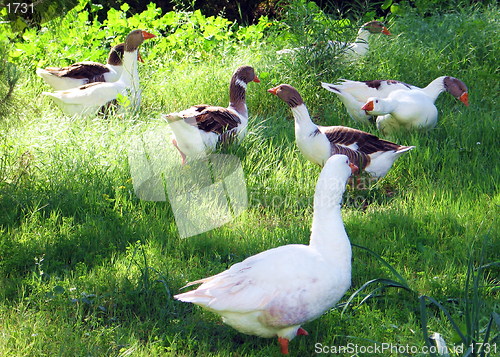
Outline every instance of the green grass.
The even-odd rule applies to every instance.
[[[390,20],[394,38],[374,37],[370,55],[356,64],[341,63],[325,56],[312,59],[278,57],[275,52],[279,45],[268,39],[235,49],[222,56],[214,49],[204,53],[203,61],[188,54],[158,53],[139,67],[144,84],[142,113],[134,118],[111,117],[76,120],[64,117],[52,103],[39,95],[47,87],[33,73],[37,64],[25,59],[17,65],[23,74],[13,95],[12,109],[0,124],[0,356],[86,355],[95,356],[278,356],[277,341],[243,335],[221,323],[216,315],[171,299],[186,282],[214,274],[258,252],[284,244],[308,242],[312,215],[312,196],[320,169],[303,159],[294,144],[292,116],[287,105],[265,90],[284,82],[298,88],[316,121],[324,125],[345,125],[375,131],[350,121],[339,100],[319,86],[320,81],[332,82],[340,78],[359,80],[392,78],[423,86],[442,74],[460,78],[469,86],[471,107],[467,108],[445,93],[437,101],[439,120],[437,128],[427,133],[400,134],[389,139],[417,148],[399,159],[386,177],[367,191],[347,190],[343,212],[344,222],[352,243],[373,250],[373,254],[354,246],[352,288],[340,303],[371,279],[396,279],[393,273],[381,262],[380,257],[403,276],[412,292],[390,288],[379,290],[378,296],[358,306],[364,295],[356,296],[342,313],[342,305],[304,326],[311,336],[295,338],[290,344],[291,356],[314,355],[316,342],[326,346],[373,345],[372,341],[421,347],[427,343],[422,332],[420,296],[430,296],[441,304],[462,330],[472,337],[470,316],[474,316],[482,339],[493,312],[498,312],[498,266],[489,265],[473,276],[470,269],[498,261],[500,182],[498,131],[498,8],[468,9],[457,13],[421,18],[410,14]],[[229,224],[191,238],[180,240],[169,203],[140,201],[134,193],[128,162],[128,148],[133,136],[165,129],[160,114],[180,110],[197,103],[228,104],[228,80],[237,65],[253,65],[262,82],[249,84],[250,132],[240,146],[229,149],[242,161],[248,189],[249,208]],[[426,300],[427,331],[441,333],[449,347],[462,342],[444,312]],[[490,342],[498,342],[498,321],[492,323]],[[471,300],[476,310],[469,314]],[[387,352],[379,355],[394,356],[398,353]],[[143,52],[153,51],[151,44]]]

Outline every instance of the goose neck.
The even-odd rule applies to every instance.
[[[424,88],[422,89],[424,93],[435,101],[440,94],[442,92],[445,90],[444,83],[444,78],[446,77],[442,76],[444,77],[439,77],[434,80],[430,83]]]
[[[387,97],[389,98],[379,98],[378,100],[382,105],[380,109],[379,110],[375,110],[371,112],[374,115],[381,115],[390,114],[397,110],[398,106],[398,101],[391,97]]]
[[[242,80],[236,77],[231,80],[229,92],[230,102],[229,106],[235,110],[244,117],[248,117],[248,112],[246,104],[246,92],[247,84]]]
[[[291,108],[294,119],[296,131],[297,132],[309,133],[309,132],[317,130],[317,125],[314,124],[311,119],[307,108],[305,104],[301,104]]]
[[[318,240],[319,243],[325,243],[323,240],[325,236],[330,236],[329,232],[334,232],[343,238],[347,238],[345,232],[341,214],[341,203],[346,184],[347,179],[343,180],[337,175],[332,175],[328,176],[320,175],[315,191],[314,198],[314,209],[312,231],[311,241]]]
[[[355,40],[355,43],[368,43],[368,40],[370,36],[370,32],[367,30],[362,28],[362,29],[359,30],[357,36]]]
[[[137,54],[137,50],[131,52],[127,51],[124,51],[123,60],[123,70],[120,79],[128,84],[135,83],[138,77]]]
[[[344,261],[346,264],[350,264],[351,254],[351,246],[346,232],[343,223],[341,215],[340,204],[336,204],[336,205],[327,209],[319,209],[315,204],[310,242],[310,246],[332,259]]]

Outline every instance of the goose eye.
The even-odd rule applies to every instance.
[[[380,101],[376,100],[376,104],[377,103]]]

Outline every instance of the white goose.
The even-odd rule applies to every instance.
[[[36,72],[46,83],[56,90],[64,90],[95,82],[114,82],[119,79],[123,70],[123,57],[125,44],[122,43],[115,46],[110,50],[106,64],[95,62],[87,61],[75,63],[66,67],[48,67],[44,69],[37,69]],[[143,61],[138,53],[138,61]]]
[[[326,43],[327,48],[339,49],[343,51],[343,57],[349,60],[355,60],[366,55],[369,49],[369,45],[368,41],[371,34],[378,34],[391,35],[391,34],[385,25],[379,21],[371,21],[362,25],[358,32],[356,39],[352,42],[345,42],[333,41],[331,40]],[[280,54],[294,53],[309,48],[305,46],[295,48],[279,50],[275,53]]]
[[[356,121],[364,123],[368,123],[375,118],[360,108],[367,102],[370,97],[385,98],[391,93],[398,90],[420,90],[430,97],[434,103],[440,93],[444,91],[448,92],[468,106],[468,89],[464,82],[456,78],[448,76],[442,76],[435,79],[424,88],[420,88],[416,86],[395,80],[382,80],[362,81],[342,80],[341,82],[333,84],[322,82],[322,87],[336,94],[342,102],[351,117]]]
[[[130,94],[132,106],[137,107],[140,101],[139,77],[137,68],[138,48],[143,41],[157,36],[145,31],[137,30],[133,30],[127,37],[125,42],[123,60],[123,70],[118,81],[114,82],[96,82],[73,88],[54,92],[42,92],[42,94],[52,98],[65,114],[72,116],[76,115],[80,116],[91,115],[95,114],[101,107],[114,100],[120,95],[126,95]]]
[[[377,116],[376,123],[378,129],[385,135],[401,130],[422,129],[432,129],[437,124],[438,112],[431,98],[421,91],[417,90],[408,91],[406,90],[399,90],[391,93],[387,98],[377,98],[375,97],[369,98],[366,104],[361,109],[366,111],[367,114]]]
[[[290,106],[295,122],[295,134],[297,146],[306,159],[321,166],[327,161],[330,156],[337,154],[343,154],[348,156],[350,160],[372,176],[378,178],[385,176],[397,158],[406,152],[414,148],[414,146],[404,146],[380,139],[374,135],[360,130],[342,126],[318,126],[312,122],[306,106],[297,90],[291,86],[284,83],[267,91],[276,95]]]
[[[225,143],[235,138],[241,140],[245,135],[248,122],[248,112],[246,104],[246,94],[247,84],[251,82],[260,82],[253,68],[249,66],[241,66],[234,73],[231,79],[229,90],[230,102],[228,108],[206,105],[195,105],[181,112],[167,114],[165,117],[169,123],[174,135],[172,142],[174,146],[178,149],[182,159],[182,164],[186,163],[187,158],[201,158],[205,156],[208,151],[214,150],[219,143]]]
[[[317,182],[314,198],[314,212],[309,245],[293,244],[279,247],[262,252],[232,266],[227,270],[214,276],[192,282],[186,285],[203,284],[195,290],[174,296],[175,299],[199,305],[222,316],[223,322],[243,333],[268,338],[277,336],[283,354],[288,354],[288,343],[297,335],[308,335],[301,325],[319,317],[337,303],[351,285],[351,246],[342,221],[340,204],[347,180],[353,171],[358,169],[343,155],[335,155],[326,162]]]

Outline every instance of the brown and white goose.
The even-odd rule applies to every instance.
[[[117,82],[96,82],[65,90],[53,92],[42,92],[42,94],[51,97],[61,109],[66,114],[70,116],[83,116],[95,114],[101,107],[114,100],[120,95],[129,96],[132,108],[138,107],[140,100],[139,78],[137,66],[138,54],[138,49],[145,39],[149,39],[157,36],[148,32],[140,30],[133,30],[127,37],[125,42],[123,58],[123,70]]]
[[[230,102],[228,107],[220,107],[203,104],[193,106],[180,112],[166,114],[165,117],[169,123],[174,135],[172,142],[174,146],[178,149],[182,159],[182,163],[185,164],[188,158],[203,158],[208,151],[214,150],[219,143],[225,143],[235,138],[242,139],[245,135],[248,122],[248,112],[246,102],[246,92],[248,83],[253,82],[260,82],[253,68],[249,66],[241,66],[234,73],[230,82],[229,92]]]
[[[355,60],[366,55],[369,49],[369,45],[368,41],[371,34],[378,34],[391,35],[391,34],[385,25],[379,21],[371,21],[362,25],[358,32],[356,39],[352,42],[326,41],[326,47],[341,50],[343,53],[342,57],[348,60]],[[279,50],[275,53],[279,54],[284,54],[297,52],[309,48],[305,46],[295,48]]]
[[[63,90],[73,88],[90,83],[97,82],[114,82],[119,79],[123,70],[123,63],[122,61],[124,52],[125,44],[121,43],[111,48],[106,64],[102,64],[97,62],[88,61],[78,62],[66,67],[48,67],[44,69],[37,69],[36,73],[49,85],[55,90]],[[138,52],[138,61],[143,61]]]
[[[342,80],[338,83],[332,84],[322,82],[322,87],[336,94],[345,106],[349,114],[355,121],[367,123],[374,119],[372,114],[369,114],[360,108],[368,101],[369,97],[386,98],[393,92],[400,90],[420,90],[434,102],[440,94],[444,91],[448,92],[467,106],[469,105],[468,100],[468,89],[464,82],[456,78],[449,76],[441,76],[429,83],[426,87],[422,88],[399,81],[395,80],[378,80],[364,81]]]
[[[349,157],[349,160],[374,177],[380,178],[386,175],[396,159],[404,153],[414,148],[414,146],[402,146],[389,141],[383,140],[369,133],[359,130],[342,126],[319,126],[313,123],[303,99],[295,88],[286,84],[282,84],[267,91],[276,95],[291,107],[295,123],[295,134],[297,146],[306,159],[321,166],[323,166],[330,156],[337,154],[343,154]]]

